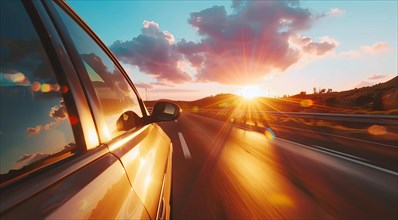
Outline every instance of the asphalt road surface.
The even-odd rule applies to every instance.
[[[253,131],[192,113],[183,113],[177,121],[160,124],[173,141],[174,150],[173,167],[173,184],[172,218],[177,219],[344,219],[397,219],[398,196],[397,149],[392,146],[384,146],[369,142],[364,142],[324,135],[317,135],[313,133],[286,128],[275,129],[264,133]],[[354,150],[340,152],[342,148],[330,146],[353,146]],[[362,145],[365,150],[362,155],[359,149]],[[387,158],[387,165],[383,165],[383,157]]]

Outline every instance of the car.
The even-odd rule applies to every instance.
[[[112,219],[170,219],[172,181],[172,166],[173,146],[170,139],[156,122],[176,120],[182,111],[178,105],[168,102],[156,102],[150,115],[132,81],[110,50],[64,1],[0,1],[1,9],[0,81],[1,113],[1,134],[0,219],[80,219],[89,218]]]

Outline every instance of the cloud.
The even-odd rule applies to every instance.
[[[68,115],[63,99],[61,99],[60,104],[59,106],[54,106],[50,108],[49,117],[55,120],[48,123],[34,126],[35,127],[30,127],[25,130],[26,134],[30,136],[39,134],[44,130],[48,130],[54,126],[67,119],[68,119]]]
[[[182,83],[194,80],[201,82],[213,81],[225,84],[234,84],[239,85],[257,82],[270,73],[277,71],[281,72],[300,61],[305,55],[322,56],[333,50],[337,46],[335,42],[324,40],[317,42],[307,37],[303,37],[300,48],[290,44],[291,38],[297,37],[299,31],[309,29],[314,21],[321,17],[314,15],[307,9],[299,7],[298,1],[232,1],[232,13],[228,14],[224,6],[215,6],[196,12],[191,13],[188,22],[201,37],[200,41],[194,42],[183,39],[176,42],[172,34],[165,31],[161,31],[159,25],[153,21],[144,21],[140,35],[129,41],[116,41],[109,47],[122,62],[136,66],[143,72],[156,78],[158,83]]]
[[[40,125],[38,125],[34,127],[30,127],[26,129],[27,136],[28,135],[38,135],[42,129],[42,126]]]
[[[385,81],[385,79],[389,77],[390,75],[381,74],[377,73],[374,73],[367,78],[363,80],[355,86],[355,88],[359,88],[363,87],[372,86],[378,83],[381,83]]]
[[[390,48],[390,47],[387,43],[383,42],[376,42],[375,44],[371,46],[367,46],[367,45],[361,47],[360,50],[369,54],[378,54],[383,53],[389,50]]]
[[[152,84],[142,83],[135,83],[134,85],[138,88],[148,89],[152,89],[154,86]]]
[[[160,82],[152,82],[151,85],[156,85],[163,86],[174,87],[174,85],[172,84]]]
[[[180,93],[195,92],[199,92],[199,90],[191,89],[155,89],[151,91],[154,91],[152,92],[167,93]]]
[[[51,107],[49,114],[50,117],[55,119],[56,120],[64,120],[66,119],[68,115],[67,112],[63,99],[60,102],[60,106],[55,106]]]
[[[21,156],[20,157],[14,165],[14,168],[12,168],[17,170],[23,168],[23,167],[35,162],[42,159],[47,157],[51,155],[50,154],[42,153],[35,153],[31,154],[25,154]]]
[[[335,46],[333,43],[325,42],[318,43],[314,42],[312,42],[303,47],[303,49],[308,53],[310,53],[316,55],[323,55],[327,52],[336,47]]]
[[[31,84],[29,80],[22,72],[12,71],[9,73],[0,73],[1,75],[0,74],[1,79],[5,79],[0,81],[1,84],[0,85],[5,85],[3,86],[10,85],[15,85],[28,86]]]
[[[387,43],[383,42],[376,42],[376,43],[370,46],[366,45],[360,47],[359,49],[355,50],[349,50],[351,51],[341,53],[340,56],[344,57],[355,58],[361,57],[367,55],[376,55],[384,53],[389,51],[391,48]]]
[[[30,154],[24,154],[26,155],[22,155],[17,161],[17,163],[28,159],[32,157],[34,155]]]
[[[288,43],[291,37],[297,36],[297,31],[310,28],[315,18],[309,11],[287,1],[234,1],[233,6],[234,12],[228,15],[223,6],[216,6],[197,12],[192,13],[188,21],[198,32],[204,38],[198,43],[182,41],[177,44],[179,49],[198,71],[196,77],[198,81],[214,81],[225,84],[246,84],[256,82],[274,70],[283,71],[299,61],[304,53],[320,56],[333,49],[336,45],[331,42],[315,42],[306,36],[300,47],[293,47]]]
[[[152,76],[160,82],[168,82],[179,83],[191,81],[191,77],[185,72],[178,68],[178,62],[183,59],[182,54],[177,51],[174,41],[174,36],[170,33],[166,31],[160,31],[158,24],[152,21],[143,21],[143,27],[141,30],[141,34],[129,41],[116,41],[109,47],[120,60],[125,63],[138,66],[139,70]]]
[[[56,80],[54,76],[54,71],[50,63],[43,55],[43,49],[41,44],[37,40],[30,41],[14,39],[11,40],[7,39],[2,39],[1,46],[3,51],[8,51],[2,55],[2,61],[0,67],[0,77],[5,80],[0,80],[0,85],[4,85],[8,86],[12,85],[29,86],[31,82],[38,81],[42,83],[55,84]]]
[[[368,81],[361,81],[360,83],[355,86],[355,88],[360,88],[365,87],[372,86],[376,83],[372,83]]]
[[[336,15],[338,16],[346,14],[344,13],[346,12],[342,9],[338,8],[331,8],[328,13],[330,15]]]
[[[42,50],[41,45],[36,41],[30,41],[20,40],[13,38],[12,40],[3,38],[1,44],[3,50],[8,52],[2,55],[2,64],[0,67],[0,72],[8,72],[15,71],[15,67],[18,67],[19,71],[22,69],[28,69],[30,70],[36,68],[37,64],[43,62],[43,58],[41,52]]]
[[[367,79],[372,80],[378,80],[383,79],[387,77],[388,77],[388,75],[378,74],[374,73],[376,74],[373,74]]]
[[[320,42],[313,42],[310,38],[303,35],[297,34],[290,36],[289,41],[290,46],[296,48],[303,53],[307,53],[305,54],[320,56],[325,54],[328,52],[333,50],[339,43],[338,41],[326,36],[320,38]]]

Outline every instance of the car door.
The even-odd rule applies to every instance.
[[[88,98],[100,136],[101,143],[107,146],[110,152],[119,158],[123,165],[133,190],[142,202],[151,218],[162,218],[170,214],[169,202],[170,198],[172,158],[172,146],[170,140],[160,127],[153,123],[147,123],[148,115],[141,99],[131,81],[119,63],[107,48],[98,38],[67,5],[62,2],[58,4],[48,3],[49,7],[66,37],[66,41],[75,66],[80,71],[79,75]]]
[[[0,1],[1,7],[0,55],[1,63],[0,99],[1,103],[1,139],[0,149],[1,153],[0,194],[0,219],[36,219],[49,218],[53,219],[112,218],[150,218],[145,208],[135,192],[131,189],[131,185],[121,161],[104,145],[100,144],[99,137],[92,113],[78,75],[65,45],[64,38],[53,24],[53,18],[47,14],[49,8],[41,2],[15,1]]]

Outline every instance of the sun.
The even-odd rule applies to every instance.
[[[241,91],[241,95],[246,99],[252,99],[259,96],[260,95],[260,91],[258,87],[252,86],[244,86]]]

